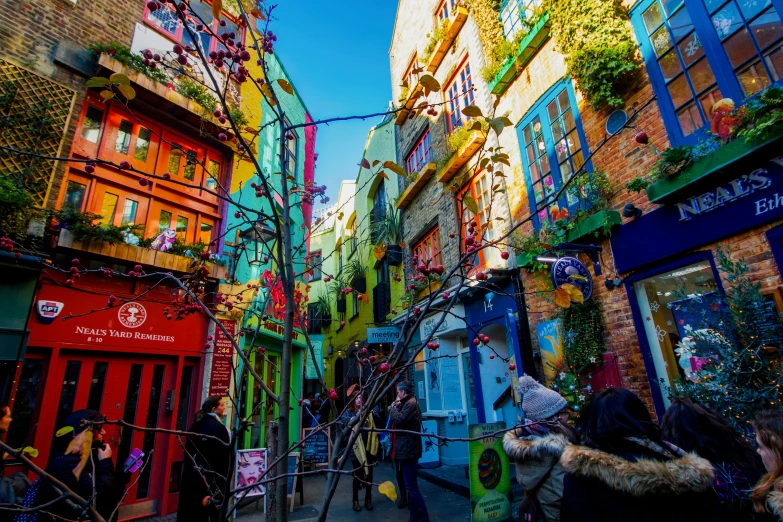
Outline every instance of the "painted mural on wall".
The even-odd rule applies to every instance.
[[[562,338],[560,330],[560,319],[550,320],[536,324],[536,331],[542,360],[542,364],[547,386],[551,387],[555,380],[558,368],[562,368],[564,364]]]
[[[268,269],[263,272],[261,279],[264,285],[269,290],[269,299],[267,300],[265,314],[279,321],[285,322],[285,298],[282,283],[279,277]],[[303,285],[297,282],[294,299],[297,307],[299,308],[299,314],[295,315],[294,323],[294,327],[300,329],[303,327],[299,319],[300,315],[305,321],[306,328],[307,304],[307,297],[303,290]]]

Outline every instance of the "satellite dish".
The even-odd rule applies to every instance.
[[[610,114],[606,122],[606,130],[608,134],[613,135],[620,131],[627,122],[628,118],[627,114],[624,110],[620,109]]]

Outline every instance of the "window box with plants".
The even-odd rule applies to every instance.
[[[366,269],[362,264],[361,259],[361,255],[358,255],[350,260],[345,267],[345,271],[346,279],[350,282],[351,288],[361,294],[366,293],[367,289]]]
[[[437,180],[441,183],[446,183],[466,164],[473,155],[483,144],[486,138],[486,132],[483,128],[483,122],[475,121],[468,126],[463,125],[454,130],[449,136],[448,143],[452,154],[437,174]]]
[[[519,31],[515,37],[513,42],[509,42],[511,52],[489,82],[489,88],[492,94],[501,96],[543,46],[550,36],[551,25],[548,13],[543,13],[542,15],[531,20],[528,31]],[[496,71],[492,70],[486,74],[491,74]]]
[[[641,189],[647,184],[646,191],[650,202],[661,204],[674,204],[692,196],[699,195],[721,183],[737,178],[737,167],[741,162],[742,168],[754,166],[760,160],[765,160],[779,152],[783,141],[783,88],[772,86],[736,110],[731,100],[725,99],[713,105],[713,116],[710,132],[702,136],[696,144],[670,148],[658,154],[659,158],[647,180],[637,179],[634,189]],[[637,142],[647,144],[646,135],[637,135]]]
[[[331,304],[327,294],[324,293],[319,295],[315,302],[313,319],[315,327],[319,329],[329,326],[331,322]]]
[[[389,204],[384,219],[373,224],[373,233],[376,241],[376,245],[374,251],[375,258],[380,261],[385,257],[387,261],[390,265],[398,265],[402,263],[403,257],[403,249],[404,245],[400,212],[391,204]]]
[[[435,28],[432,34],[428,35],[430,39],[424,50],[423,56],[427,71],[431,73],[435,73],[444,59],[452,44],[467,20],[468,16],[468,10],[462,6],[456,6],[449,18],[438,23]]]
[[[420,173],[413,172],[408,176],[409,180],[405,189],[398,198],[396,204],[396,209],[404,209],[412,202],[415,197],[422,189],[437,170],[437,167],[435,163],[431,162],[426,164]]]
[[[58,231],[57,246],[82,251],[117,260],[145,265],[167,271],[186,272],[191,270],[201,261],[198,256],[207,249],[208,245],[201,243],[187,244],[177,238],[167,251],[156,250],[151,248],[154,238],[139,239],[140,226],[129,226],[121,227],[97,224],[100,216],[89,213],[84,213],[70,209],[50,212],[56,223],[53,230]],[[225,279],[226,268],[222,261],[210,260],[205,262],[211,273],[211,277],[218,279]]]
[[[401,107],[403,110],[397,113],[397,117],[394,123],[399,126],[403,124],[408,116],[409,112],[415,104],[417,99],[423,94],[424,88],[421,83],[417,83],[412,89],[407,88],[403,88],[400,99]]]

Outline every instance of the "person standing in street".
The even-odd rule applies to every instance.
[[[756,441],[758,445],[758,452],[767,471],[753,490],[751,494],[755,510],[760,513],[772,512],[779,520],[783,521],[783,411],[767,411],[758,415],[752,424],[756,435]]]
[[[567,424],[568,417],[567,402],[559,393],[542,385],[528,375],[523,375],[519,380],[519,388],[522,395],[522,406],[526,421],[524,425],[506,433],[503,439],[503,447],[510,460],[515,462],[518,483],[525,489],[525,500],[519,510],[523,513],[540,513],[546,522],[559,522],[561,501],[563,493],[563,481],[565,473],[560,465],[560,457],[564,449],[569,445],[578,443],[578,437],[574,429]]]
[[[217,396],[213,396],[206,399],[202,407],[196,414],[194,422],[188,431],[212,437],[208,438],[193,436],[188,437],[186,447],[185,464],[179,498],[177,517],[177,522],[217,522],[220,514],[218,506],[224,504],[228,485],[225,479],[231,476],[231,457],[233,453],[229,431],[222,421],[226,414],[226,406],[225,399]],[[214,473],[201,473],[200,468]]]
[[[397,398],[391,405],[389,414],[392,420],[392,430],[403,430],[415,433],[392,433],[392,443],[391,458],[398,463],[402,472],[405,489],[407,494],[410,512],[410,521],[417,522],[429,522],[428,512],[422,495],[418,487],[418,463],[423,451],[421,438],[422,414],[417,400],[413,393],[411,384],[406,381],[402,381],[397,384]]]

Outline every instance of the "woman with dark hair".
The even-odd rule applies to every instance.
[[[223,398],[216,396],[208,397],[197,413],[189,431],[210,437],[189,436],[186,443],[185,465],[180,488],[177,517],[178,522],[216,522],[220,515],[218,506],[224,503],[228,483],[223,479],[231,475],[231,457],[233,453],[229,431],[220,419],[225,417],[226,404]],[[197,467],[210,471],[215,473],[202,473]]]
[[[379,450],[378,433],[370,431],[361,431],[350,451],[350,457],[353,468],[352,498],[353,502],[352,507],[354,511],[358,512],[362,510],[359,500],[359,491],[365,488],[365,509],[371,512],[374,508],[372,502],[373,471]],[[353,385],[347,391],[349,402],[347,408],[338,419],[339,423],[347,426],[353,417],[360,413],[364,402],[364,397],[357,385]],[[370,429],[376,429],[376,412],[371,410],[363,426]],[[352,432],[362,428],[358,424],[352,428]]]
[[[715,412],[687,398],[675,398],[662,419],[662,435],[665,440],[688,452],[692,452],[712,462],[715,472],[713,487],[721,504],[722,519],[729,521],[757,521],[762,519],[755,515],[749,495],[750,491],[764,473],[764,467],[760,457],[753,448],[731,425]]]
[[[753,422],[753,427],[756,433],[756,440],[759,446],[758,451],[767,472],[752,492],[751,497],[756,511],[760,513],[770,511],[775,514],[779,520],[783,520],[783,412],[777,411],[770,411],[759,414]]]
[[[397,398],[390,407],[389,414],[392,421],[392,429],[402,431],[392,433],[392,448],[390,457],[400,465],[408,506],[410,511],[409,520],[413,522],[429,522],[429,515],[422,495],[418,487],[418,460],[422,457],[423,449],[421,437],[422,421],[422,413],[411,384],[406,381],[399,381],[397,385]]]
[[[620,388],[611,388],[602,392],[595,397],[583,422],[583,446],[566,446],[561,457],[561,465],[566,472],[561,513],[561,522],[662,522],[672,522],[716,519],[717,499],[711,489],[714,476],[712,465],[706,460],[694,454],[688,454],[661,439],[658,429],[643,402],[630,391]]]
[[[503,439],[503,447],[510,460],[515,462],[518,483],[524,488],[526,500],[520,508],[521,512],[539,511],[546,522],[559,522],[561,501],[563,493],[563,481],[565,473],[559,463],[561,454],[566,446],[578,443],[578,435],[567,423],[568,416],[567,401],[559,393],[542,385],[526,374],[519,379],[519,390],[522,396],[522,407],[526,421],[524,425],[506,433]],[[526,503],[532,503],[535,507],[527,507]]]

